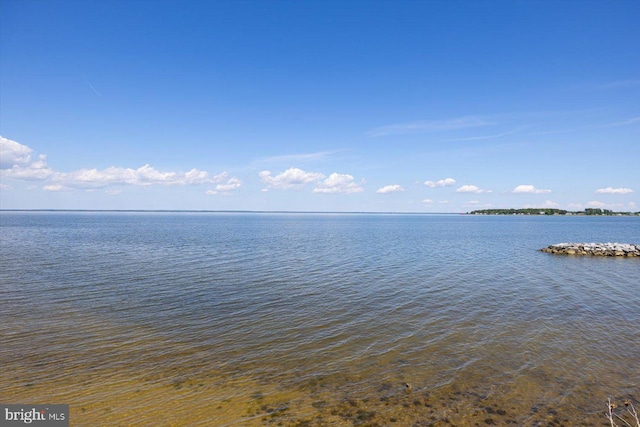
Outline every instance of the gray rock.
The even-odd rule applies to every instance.
[[[606,243],[560,243],[552,245],[540,250],[544,252],[556,254],[577,255],[606,256],[629,257],[640,257],[640,244],[634,244],[612,243],[608,242]]]

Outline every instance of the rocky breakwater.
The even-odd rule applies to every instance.
[[[543,252],[555,254],[578,255],[605,256],[630,257],[640,257],[640,245],[636,244],[606,243],[558,243],[542,249],[540,250]]]

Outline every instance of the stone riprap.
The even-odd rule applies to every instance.
[[[542,249],[540,251],[554,254],[577,255],[606,256],[629,257],[640,257],[640,245],[636,244],[608,243],[558,243]]]

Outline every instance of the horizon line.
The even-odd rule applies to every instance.
[[[131,212],[162,213],[284,213],[307,214],[407,214],[430,215],[457,215],[466,214],[469,212],[427,212],[383,211],[306,211],[284,210],[206,210],[162,209],[64,209],[42,208],[29,209],[19,208],[0,208],[0,212],[120,212],[124,213]]]

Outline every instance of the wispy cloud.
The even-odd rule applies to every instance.
[[[620,121],[614,122],[604,126],[605,127],[618,127],[627,126],[635,124],[640,124],[640,116],[636,117]]]
[[[297,163],[316,161],[323,160],[328,158],[333,155],[337,153],[347,151],[343,149],[338,150],[320,151],[321,152],[290,154],[284,155],[272,156],[256,160],[256,162],[261,163],[276,163],[280,162]]]
[[[598,110],[590,109],[581,110],[558,110],[500,113],[464,116],[459,118],[440,120],[425,120],[379,127],[370,130],[367,134],[372,137],[380,137],[390,135],[452,131],[470,128],[475,128],[500,124],[512,127],[511,130],[483,135],[444,139],[443,142],[475,141],[497,139],[516,134],[534,126],[532,122],[555,120],[562,118],[581,117],[594,114]],[[545,130],[523,133],[522,136],[543,135],[561,133],[568,133],[614,126],[623,126],[636,123],[636,118],[614,123],[587,127],[552,130]],[[523,120],[529,123],[523,125]]]
[[[388,185],[381,188],[376,191],[376,193],[382,194],[386,194],[405,191],[403,187],[400,185],[395,184],[397,185]]]
[[[555,129],[544,131],[540,131],[523,134],[525,136],[535,136],[546,135],[581,132],[616,127],[632,126],[630,125],[640,124],[640,116],[630,118],[609,123],[590,126],[586,126],[573,128],[561,129]]]
[[[603,90],[609,89],[628,88],[633,87],[640,86],[640,79],[625,79],[627,80],[622,80],[610,82],[599,85],[594,86],[594,89]]]
[[[101,93],[91,84],[91,82],[83,76],[82,77],[83,79],[92,90],[97,96],[101,97]]]
[[[531,126],[524,126],[513,130],[497,134],[479,136],[462,138],[448,139],[444,140],[444,142],[459,142],[468,141],[485,140],[498,139],[510,135],[514,134]]]
[[[608,187],[606,188],[598,189],[594,192],[597,194],[626,194],[631,193],[634,191],[632,189],[628,188],[616,188]]]
[[[376,128],[368,132],[368,136],[377,137],[391,135],[429,132],[448,131],[474,127],[485,126],[492,124],[485,119],[477,116],[466,116],[463,117],[445,120],[425,120],[401,124],[384,126]]]
[[[515,193],[539,194],[544,193],[551,193],[551,190],[547,189],[537,189],[535,186],[531,185],[517,185],[512,192]]]

